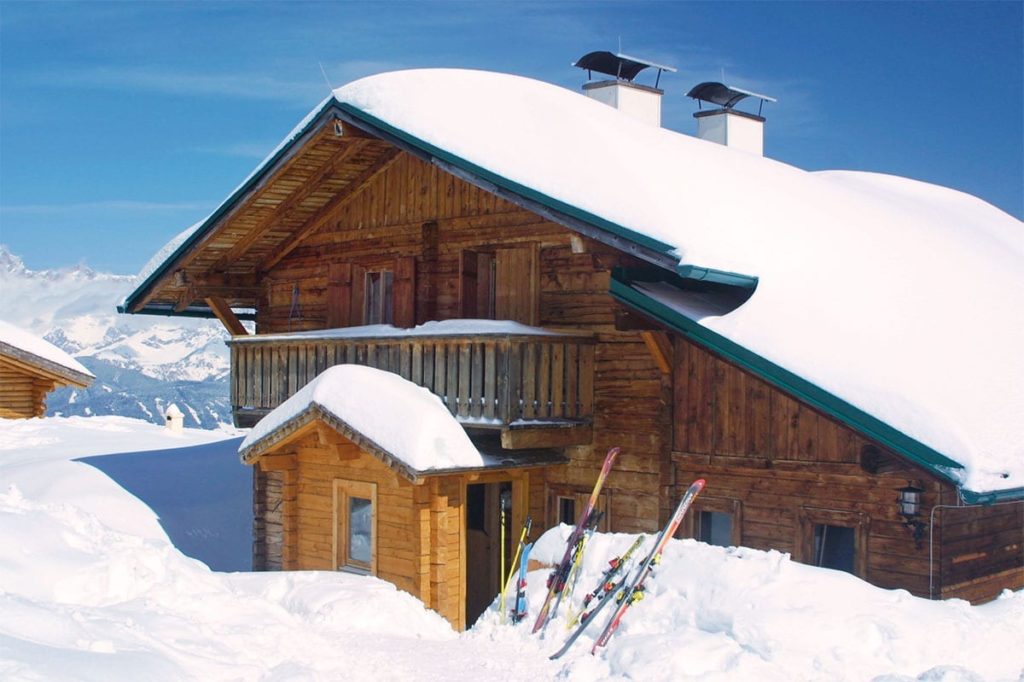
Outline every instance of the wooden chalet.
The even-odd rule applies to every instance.
[[[985,600],[1024,582],[1024,488],[974,493],[957,482],[957,461],[705,325],[671,300],[687,299],[724,318],[760,294],[756,277],[681,262],[674,246],[547,194],[522,176],[509,177],[459,153],[363,106],[360,91],[347,97],[344,90],[328,101],[207,220],[186,236],[123,304],[124,312],[217,316],[233,334],[231,396],[237,425],[250,427],[329,367],[349,362],[384,369],[434,392],[476,443],[511,462],[526,451],[551,455],[534,468],[426,475],[397,469],[340,425],[311,420],[265,451],[244,455],[254,465],[255,569],[344,568],[345,517],[338,512],[339,496],[367,482],[378,485],[373,513],[389,520],[376,537],[369,570],[418,595],[460,627],[471,623],[488,598],[469,605],[473,567],[494,565],[495,548],[464,541],[468,530],[491,528],[502,488],[512,490],[514,528],[528,513],[537,531],[575,519],[609,447],[623,448],[602,497],[605,529],[623,532],[653,531],[695,477],[708,482],[684,533],[710,542],[789,552],[799,561],[846,570],[881,587],[906,589],[917,595]],[[902,489],[921,504],[903,516],[897,501]],[[514,321],[522,326],[487,328],[466,320]],[[420,101],[426,127],[445,123]],[[550,123],[539,113],[524,129],[537,131]],[[255,319],[256,335],[247,335],[241,319]],[[780,165],[744,155],[742,164]],[[512,134],[498,122],[490,135]]]
[[[83,366],[55,346],[5,322],[0,321],[0,418],[28,418],[44,416],[46,408],[45,403],[46,397],[51,391],[63,387],[87,388],[95,378]]]

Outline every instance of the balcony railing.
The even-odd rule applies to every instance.
[[[507,322],[455,320],[405,330],[379,326],[236,338],[230,341],[232,361],[231,392],[235,424],[249,427],[329,367],[339,364],[358,364],[393,372],[435,393],[455,417],[466,426],[495,427],[551,426],[589,423],[592,415],[595,338],[589,334],[555,332]]]

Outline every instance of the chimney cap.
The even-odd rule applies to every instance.
[[[643,70],[649,67],[658,69],[658,77],[664,71],[675,73],[676,68],[658,64],[645,60],[618,53],[613,53],[606,51],[595,51],[586,54],[580,58],[572,65],[579,68],[612,76],[619,80],[630,82]]]
[[[694,86],[686,95],[699,101],[704,101],[721,106],[726,109],[730,109],[746,97],[753,97],[762,101],[777,102],[775,98],[716,82],[705,82]]]

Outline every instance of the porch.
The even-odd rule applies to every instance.
[[[477,320],[454,320],[428,323],[409,329],[378,325],[296,333],[236,337],[228,342],[231,350],[231,396],[235,425],[249,428],[326,369],[337,364],[358,364],[393,372],[433,392],[466,429],[500,430],[502,446],[511,449],[565,446],[590,442],[593,401],[595,339],[592,334],[549,330],[505,321]]]

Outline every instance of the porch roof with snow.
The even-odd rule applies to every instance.
[[[302,434],[312,425],[321,422],[375,457],[411,482],[416,483],[429,476],[468,473],[492,469],[533,468],[565,463],[566,459],[554,451],[540,450],[502,451],[497,457],[481,451],[437,397],[427,390],[393,373],[361,365],[338,365],[328,369],[261,420],[241,443],[239,451],[243,464],[255,464],[260,457]]]
[[[96,377],[91,372],[65,352],[52,344],[6,321],[0,320],[0,357],[26,371],[53,381],[59,386],[88,387]]]
[[[123,302],[126,312],[167,311],[175,302],[158,294],[174,290],[174,275],[196,258],[253,269],[275,263],[282,244],[309,234],[298,216],[295,228],[263,225],[233,244],[216,242],[273,174],[286,171],[300,149],[327,139],[352,143],[341,155],[360,161],[364,179],[393,150],[403,150],[554,221],[634,255],[673,275],[654,285],[618,280],[611,294],[671,328],[721,352],[748,369],[960,487],[969,502],[1024,495],[1024,353],[1023,224],[974,196],[910,180],[861,172],[811,172],[639,122],[574,92],[522,77],[485,72],[441,69],[394,72],[363,79],[341,88],[316,108],[210,217],[182,233],[143,271],[142,284]],[[755,291],[746,303],[728,314],[714,314],[695,305],[673,284],[682,276]],[[245,280],[245,272],[223,271],[221,278]]]

